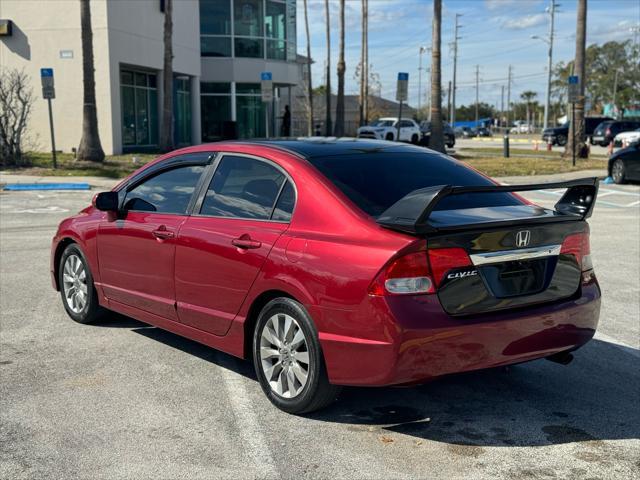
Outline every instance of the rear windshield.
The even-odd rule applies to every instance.
[[[354,154],[312,158],[308,160],[359,207],[368,214],[377,217],[392,205],[412,191],[421,188],[439,185],[472,186],[494,185],[490,180],[458,162],[434,153],[382,153]],[[438,204],[436,210],[451,210],[471,208],[520,205],[521,201],[509,193],[474,193],[447,197]]]

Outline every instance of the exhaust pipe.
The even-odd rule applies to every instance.
[[[562,352],[555,354],[545,358],[552,362],[557,363],[563,365],[567,365],[572,362],[574,358],[572,354],[568,352]]]

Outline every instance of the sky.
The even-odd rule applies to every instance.
[[[532,39],[532,35],[548,38],[550,15],[544,11],[550,4],[550,0],[443,0],[442,27],[442,83],[444,91],[453,75],[453,43],[455,14],[461,14],[459,32],[456,105],[475,103],[475,68],[479,65],[479,100],[500,107],[502,84],[506,87],[509,64],[513,66],[512,101],[527,89],[537,92],[539,101],[543,102],[547,78],[547,44],[540,40]],[[380,74],[383,97],[395,99],[397,72],[409,72],[409,105],[418,106],[419,46],[431,47],[432,0],[369,0],[369,61],[372,71]],[[587,25],[587,44],[634,39],[631,29],[640,26],[640,0],[588,0]],[[345,24],[346,94],[357,94],[359,89],[353,73],[360,60],[361,36],[361,0],[346,0]],[[553,62],[572,60],[575,54],[576,0],[556,0],[555,33]],[[311,53],[314,63],[312,71],[314,86],[324,84],[326,54],[324,0],[307,0],[311,40]],[[330,0],[332,85],[334,92],[337,87],[336,65],[338,57],[339,27],[339,0]],[[306,55],[303,0],[298,0],[297,50],[301,54]],[[422,105],[424,105],[429,73],[422,70]],[[423,55],[423,67],[429,67],[431,60],[429,52]]]

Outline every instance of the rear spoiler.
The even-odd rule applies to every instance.
[[[544,217],[537,220],[542,222],[574,220],[578,221],[583,220],[591,216],[598,190],[599,182],[597,177],[561,182],[521,185],[459,186],[444,185],[422,188],[411,192],[390,207],[377,218],[377,223],[386,228],[413,234],[431,233],[451,229],[446,227],[436,227],[429,223],[429,218],[439,203],[446,197],[470,193],[487,193],[532,191],[546,189],[568,189],[555,205],[555,211],[552,218]],[[516,224],[518,220],[510,219],[502,222],[493,222],[498,225]],[[458,226],[452,229],[468,229],[470,225]],[[522,218],[522,222],[534,220]]]

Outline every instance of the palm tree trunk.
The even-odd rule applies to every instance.
[[[364,113],[364,124],[368,124],[369,108],[369,82],[368,41],[368,0],[363,0],[364,2],[364,52],[365,52],[364,59],[364,103],[363,107]]]
[[[364,113],[366,68],[365,64],[366,60],[366,55],[365,51],[366,45],[366,34],[365,30],[366,18],[365,14],[366,10],[366,0],[361,0],[362,13],[361,26],[361,55],[359,75],[359,126],[364,126]]]
[[[578,0],[577,13],[576,42],[576,49],[574,67],[574,75],[579,75],[580,88],[579,97],[573,108],[575,108],[575,114],[570,122],[569,137],[564,155],[568,157],[573,156],[573,150],[575,147],[575,155],[581,158],[588,158],[588,149],[585,142],[584,113],[584,96],[586,80],[585,73],[586,22],[587,16],[587,0]],[[571,119],[571,109],[569,108],[569,115]],[[575,138],[575,143],[571,140]]]
[[[90,6],[90,0],[80,0],[81,24],[81,35],[83,62],[83,115],[82,134],[77,154],[78,160],[86,160],[100,162],[104,160],[104,152],[101,146],[98,129],[95,87],[95,79]]]
[[[325,114],[325,136],[331,136],[333,129],[332,125],[331,104],[331,57],[330,52],[331,46],[330,23],[329,0],[325,0],[325,12],[326,34],[326,46],[327,50],[326,67],[326,81],[325,104],[326,111]]]
[[[160,150],[163,152],[171,151],[174,147],[173,142],[174,137],[173,132],[173,78],[172,61],[173,57],[172,48],[172,30],[173,26],[172,19],[172,8],[173,0],[165,0],[164,25],[164,33],[163,37],[164,49],[163,80],[163,91],[162,114],[160,141]]]
[[[431,76],[431,132],[429,146],[432,149],[441,152],[446,153],[443,134],[442,112],[441,77],[441,22],[442,4],[441,0],[434,0],[434,12],[432,26],[432,53]]]
[[[345,51],[345,46],[344,42],[345,36],[345,0],[340,0],[340,27],[339,58],[337,66],[338,88],[336,106],[336,119],[334,135],[338,137],[344,136],[344,92],[345,84],[344,79],[346,68],[344,55]]]
[[[308,104],[307,127],[307,136],[313,136],[313,93],[311,71],[311,65],[312,61],[311,57],[310,36],[308,16],[307,0],[304,0],[304,13],[306,37],[307,61],[307,86]]]

